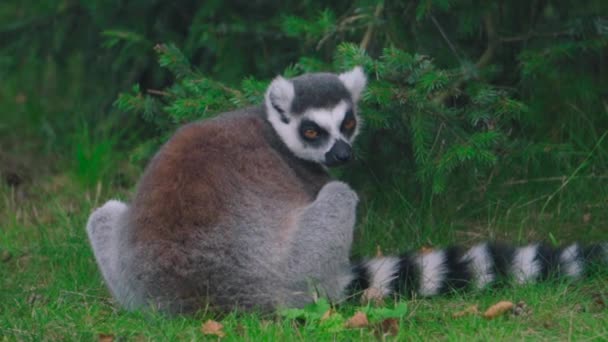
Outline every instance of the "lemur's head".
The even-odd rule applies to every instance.
[[[361,67],[356,67],[350,71],[341,74],[321,73],[306,74],[289,80],[280,76],[274,79],[268,88],[265,97],[265,104],[269,122],[286,145],[294,154],[300,158],[330,166],[336,166],[349,161],[352,157],[351,145],[359,131],[360,122],[356,106],[367,80]]]

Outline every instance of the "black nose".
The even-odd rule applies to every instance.
[[[344,163],[350,160],[352,156],[352,150],[349,144],[342,140],[338,140],[332,147],[325,155],[326,165],[331,167],[332,166],[336,166]]]
[[[351,156],[350,150],[343,149],[341,150],[336,151],[335,156],[339,161],[345,162],[350,160]]]

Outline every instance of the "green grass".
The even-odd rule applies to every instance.
[[[112,196],[127,198],[129,191],[100,185],[83,192],[82,184],[70,176],[61,175],[40,180],[25,188],[0,187],[0,246],[5,260],[0,262],[0,340],[95,340],[101,334],[111,334],[118,340],[187,340],[216,339],[202,334],[201,327],[207,319],[215,319],[224,324],[225,340],[371,340],[382,339],[379,327],[384,309],[351,304],[339,306],[335,317],[328,322],[320,322],[318,310],[325,311],[324,307],[317,307],[300,313],[308,315],[308,320],[294,319],[279,315],[266,317],[254,314],[235,313],[224,317],[217,317],[207,311],[188,317],[165,317],[157,313],[125,312],[114,303],[103,284],[86,237],[84,226],[90,210]],[[412,340],[608,340],[608,280],[603,272],[579,283],[555,282],[423,299],[417,298],[405,301],[405,309],[393,315],[399,322],[398,336],[389,339]],[[502,231],[505,235],[522,236],[522,240],[535,235],[521,232],[534,231],[541,235],[550,232],[558,241],[571,236],[573,224],[566,222],[556,225],[557,215],[539,227],[537,218],[531,218],[527,209],[510,214],[490,212],[488,221],[474,224],[455,223],[424,232],[417,231],[405,211],[385,212],[371,205],[363,205],[356,250],[360,254],[372,254],[377,245],[392,252],[417,247],[424,243],[438,244],[482,240],[487,233]],[[501,300],[524,301],[530,311],[520,316],[506,315],[490,321],[476,315],[454,318],[453,314],[476,304],[483,310]],[[343,322],[357,311],[367,312],[371,322],[370,327],[361,329],[344,329]],[[592,236],[607,239],[606,231],[599,228],[603,219],[596,218],[588,224]],[[395,303],[386,303],[387,308],[395,307]],[[529,217],[513,218],[515,214]],[[585,240],[593,240],[584,236],[578,236]],[[533,228],[524,222],[533,222]],[[514,222],[519,224],[507,229]]]

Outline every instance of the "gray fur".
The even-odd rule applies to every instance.
[[[336,105],[342,100],[346,100],[352,104],[352,96],[341,81],[337,75],[328,73],[319,73],[317,74],[308,74],[297,77],[291,80],[294,86],[295,92],[295,96],[291,106],[292,113],[296,114],[300,114],[309,108],[330,108]]]
[[[334,181],[324,186],[313,203],[304,208],[297,218],[297,225],[301,228],[296,232],[291,244],[287,266],[287,270],[298,288],[303,288],[305,281],[314,283],[318,291],[334,300],[340,300],[344,289],[352,279],[349,257],[356,215],[357,196],[345,183]]]
[[[129,276],[130,268],[126,267],[129,263],[131,254],[125,240],[125,234],[128,228],[125,225],[125,217],[128,212],[128,208],[126,204],[116,200],[110,200],[92,213],[88,220],[86,229],[90,241],[98,264],[102,274],[111,291],[115,298],[127,308],[134,308],[142,305],[144,300],[142,296],[133,291],[131,284],[129,282]]]
[[[349,93],[336,75],[318,74],[289,81],[279,77],[268,87],[266,107],[254,107],[220,115],[213,119],[188,125],[179,130],[151,161],[139,183],[136,194],[128,206],[117,201],[110,201],[92,213],[87,226],[90,241],[103,276],[114,297],[127,309],[154,308],[168,313],[189,312],[208,307],[214,310],[257,309],[268,311],[283,307],[302,306],[312,301],[317,292],[339,301],[352,278],[349,261],[358,197],[345,183],[331,181],[324,167],[314,159],[301,158],[285,141],[269,118],[269,111],[277,108],[293,119],[292,104],[306,109],[299,96],[308,96],[310,106],[335,103],[335,95],[347,101],[359,94]],[[316,113],[316,118],[322,118],[323,113]]]

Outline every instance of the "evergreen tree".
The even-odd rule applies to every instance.
[[[116,102],[119,111],[133,113],[144,120],[147,139],[136,147],[133,158],[144,162],[178,125],[237,107],[259,103],[268,81],[279,72],[287,76],[314,71],[340,71],[362,64],[371,79],[361,105],[366,127],[358,143],[359,158],[353,168],[338,171],[370,195],[377,189],[395,189],[417,207],[441,209],[463,199],[472,206],[502,193],[501,185],[519,179],[605,174],[608,163],[608,143],[605,138],[608,127],[606,56],[608,44],[608,2],[599,0],[576,3],[569,1],[450,1],[446,0],[325,2],[310,1],[258,2],[226,1],[140,1],[96,0],[82,3],[45,1],[32,4],[5,2],[0,5],[0,52],[0,69],[6,75],[27,61],[42,60],[43,70],[51,63],[62,73],[76,60],[86,67],[86,77],[95,86],[77,96],[91,96],[101,86],[106,94],[124,91]],[[163,68],[155,66],[153,48]]]

